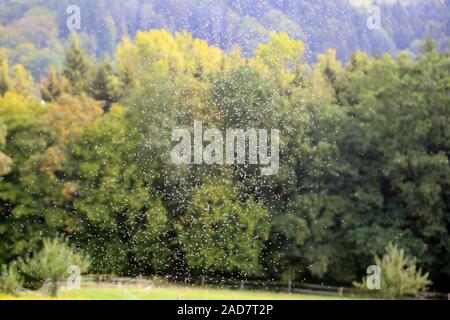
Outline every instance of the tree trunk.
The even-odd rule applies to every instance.
[[[55,299],[58,295],[58,279],[56,278],[55,280],[55,278],[51,280],[50,289],[50,293],[51,297],[55,297]]]

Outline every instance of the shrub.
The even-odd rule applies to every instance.
[[[6,265],[2,265],[0,276],[0,292],[14,296],[18,295],[19,289],[23,283],[23,279],[19,273],[17,269],[17,264],[13,263],[8,266]]]
[[[416,295],[421,291],[426,291],[427,287],[432,283],[428,279],[428,273],[422,274],[422,270],[416,268],[415,259],[406,256],[404,250],[391,243],[386,247],[386,254],[382,257],[375,257],[375,263],[380,268],[381,276],[381,291],[384,296],[391,299],[402,297],[408,295]],[[363,279],[362,284],[356,283],[354,284],[361,288],[366,288],[366,279]]]
[[[86,272],[90,265],[89,258],[81,254],[68,244],[67,240],[58,237],[53,239],[43,239],[43,247],[41,251],[35,253],[31,256],[29,256],[24,259],[19,260],[20,269],[31,283],[37,283],[41,285],[45,281],[50,281],[50,292],[51,296],[56,297],[58,292],[58,282],[67,275],[69,266],[74,265],[78,266],[82,272]]]

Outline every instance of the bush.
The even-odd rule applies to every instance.
[[[23,279],[19,273],[16,265],[17,264],[13,263],[8,266],[3,264],[0,275],[0,292],[16,296],[18,295],[19,289],[23,283]]]
[[[421,291],[426,291],[431,282],[428,279],[428,273],[422,274],[422,270],[417,268],[414,259],[406,256],[404,250],[391,243],[386,248],[386,253],[382,258],[378,257],[375,257],[375,263],[380,268],[381,276],[381,291],[386,298],[394,299],[408,295],[416,295]],[[363,279],[362,285],[357,283],[355,285],[361,288],[366,288],[366,279]]]
[[[31,284],[36,284],[41,285],[46,281],[50,281],[50,295],[56,298],[58,290],[58,282],[67,275],[69,266],[74,265],[78,266],[82,272],[86,272],[90,265],[89,258],[79,253],[72,247],[68,243],[64,238],[57,238],[53,239],[43,239],[43,247],[41,251],[35,253],[31,256],[29,256],[24,259],[19,260],[19,267]]]

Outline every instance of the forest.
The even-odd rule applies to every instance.
[[[76,33],[72,34],[61,66],[50,67],[40,79],[34,79],[31,70],[21,64],[11,63],[3,49],[0,61],[0,264],[6,264],[40,248],[43,238],[63,237],[91,258],[90,273],[131,276],[155,274],[197,278],[202,275],[241,279],[277,279],[348,285],[365,275],[366,268],[392,244],[402,248],[429,277],[435,290],[448,290],[450,286],[450,53],[440,50],[431,39],[423,41],[417,54],[407,52],[391,55],[372,56],[360,51],[354,52],[347,63],[342,63],[331,48],[317,55],[315,64],[304,60],[305,44],[283,32],[270,32],[267,42],[259,43],[250,56],[238,47],[225,51],[193,36],[187,31],[172,33],[161,28],[123,38],[110,57],[94,60],[86,51]],[[204,128],[277,128],[280,132],[280,167],[277,175],[261,176],[257,165],[174,165],[170,159],[172,131],[177,128],[192,130],[193,121],[202,121]]]
[[[116,46],[127,36],[134,38],[137,32],[163,28],[173,33],[187,31],[193,34],[194,38],[201,39],[226,51],[230,50],[236,45],[242,48],[243,54],[250,57],[259,44],[267,42],[271,31],[286,32],[291,38],[302,40],[305,46],[304,61],[316,63],[316,55],[335,47],[338,60],[348,62],[354,50],[364,51],[371,55],[396,54],[407,49],[417,53],[420,47],[420,41],[427,37],[433,37],[440,49],[448,48],[450,41],[450,0],[244,0],[44,0],[0,0],[0,43],[12,64],[20,63],[28,68],[37,80],[44,75],[50,66],[62,67],[64,52],[70,44],[68,40],[71,31],[66,27],[68,15],[67,8],[76,4],[81,10],[81,28],[77,31],[86,53],[94,59],[113,55]],[[371,30],[366,28],[367,12],[363,3],[377,3],[381,12],[381,29]]]

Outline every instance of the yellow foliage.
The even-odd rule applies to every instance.
[[[101,104],[83,94],[77,97],[64,94],[57,99],[57,101],[52,105],[45,123],[53,128],[52,132],[57,140],[64,142],[73,135],[77,135],[83,132],[83,130],[91,125],[91,124],[102,116],[103,112]]]
[[[191,34],[187,32],[182,32],[176,33],[174,37],[170,32],[161,29],[144,32],[138,32],[134,43],[128,38],[123,41],[118,47],[116,53],[117,64],[120,71],[127,71],[137,75],[140,80],[145,79],[146,75],[156,74],[169,75],[177,74],[181,75],[186,74],[200,76],[218,72],[227,67],[226,56],[219,48],[211,46],[205,41],[193,38]]]
[[[31,74],[24,66],[20,64],[15,64],[10,71],[10,82],[9,84],[10,90],[15,91],[23,95],[28,96],[37,96],[37,87],[35,86],[33,78]]]
[[[336,50],[334,49],[329,49],[323,54],[318,54],[317,57],[318,62],[316,66],[323,71],[327,69],[331,70],[337,74],[341,72],[342,70],[342,64],[336,57]]]
[[[267,44],[260,44],[255,51],[255,59],[250,63],[260,67],[263,65],[273,72],[280,80],[291,81],[295,78],[295,73],[301,69],[302,59],[304,52],[304,45],[302,41],[289,38],[288,34],[284,32],[278,33],[272,31],[269,35],[269,39]]]
[[[200,71],[204,74],[210,74],[219,72],[221,67],[227,67],[223,65],[225,56],[219,48],[208,45],[206,41],[198,39],[193,39],[191,33],[183,32],[181,33],[177,33],[175,38],[178,44],[178,50],[183,53],[186,69],[189,72],[194,74]]]
[[[31,120],[36,117],[36,114],[44,110],[44,107],[35,99],[30,98],[23,95],[17,92],[7,91],[3,97],[0,96],[0,118],[7,127],[8,128],[14,127],[18,125],[23,125],[27,123]]]
[[[350,65],[350,70],[353,70],[362,68],[367,67],[371,65],[373,61],[372,60],[366,53],[360,51],[356,51],[352,56],[351,58]]]
[[[44,126],[51,128],[51,133],[57,143],[47,149],[43,155],[39,155],[40,172],[46,172],[51,179],[56,179],[54,172],[57,168],[64,164],[66,160],[66,156],[61,147],[72,138],[80,134],[102,116],[103,112],[101,104],[95,101],[84,94],[77,97],[71,96],[66,94],[62,94],[55,103],[51,104],[45,116],[42,121]]]
[[[30,106],[30,102],[34,102],[33,107],[36,101],[24,96],[17,92],[11,91],[7,91],[2,98],[0,95],[0,112],[1,120],[9,114],[17,114],[22,113],[25,111],[29,112]]]

